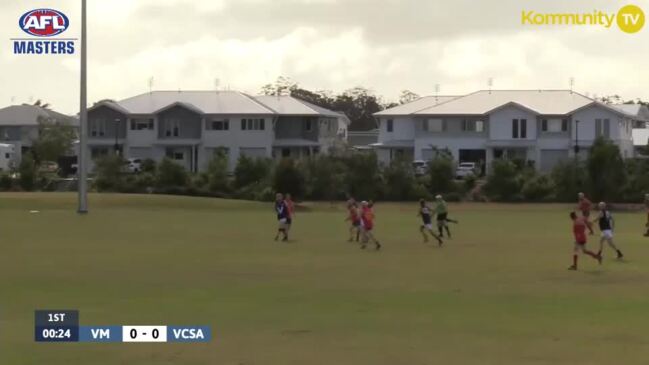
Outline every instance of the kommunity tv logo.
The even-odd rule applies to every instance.
[[[521,13],[521,24],[525,26],[583,26],[602,27],[608,29],[613,28],[615,24],[622,32],[631,34],[639,32],[643,29],[645,22],[645,15],[642,9],[635,5],[627,5],[614,12],[609,12],[598,10],[594,10],[590,12],[539,12],[532,10],[523,10]]]

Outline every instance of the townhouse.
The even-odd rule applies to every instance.
[[[24,104],[22,105],[13,105],[0,109],[0,143],[11,144],[15,146],[15,151],[13,164],[17,167],[22,159],[22,155],[31,150],[33,143],[39,136],[39,121],[45,121],[61,123],[66,123],[78,128],[78,120],[74,118],[40,106]]]
[[[303,157],[327,151],[345,137],[349,121],[345,116],[289,96],[269,96],[253,97],[237,91],[155,91],[116,102],[108,100],[100,101],[88,110],[88,133],[89,163],[92,168],[92,160],[116,150],[126,158],[152,159],[158,161],[167,157],[184,166],[188,171],[197,172],[205,169],[217,149],[223,149],[228,155],[230,168],[234,168],[240,156],[259,157]]]
[[[633,125],[639,123],[639,117],[620,108],[605,104],[570,90],[482,90],[464,96],[428,97],[374,114],[380,125],[379,142],[373,145],[381,162],[386,163],[399,156],[416,160],[431,160],[438,149],[448,149],[456,161],[484,163],[488,166],[495,158],[524,159],[541,171],[549,171],[559,162],[575,156],[575,146],[579,146],[579,155],[586,156],[595,139],[600,136],[609,139],[618,145],[625,158],[634,156],[632,132]]]

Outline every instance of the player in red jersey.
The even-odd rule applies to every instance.
[[[349,229],[350,236],[348,241],[353,242],[355,237],[357,243],[360,239],[361,227],[361,222],[360,213],[356,202],[353,198],[348,201],[347,207],[348,211],[348,216],[345,221],[350,221],[351,225]]]
[[[374,223],[373,202],[369,202],[363,201],[361,204],[361,224],[363,236],[362,244],[361,248],[365,249],[368,242],[371,241],[375,243],[376,250],[380,250],[381,246],[377,239],[374,237],[373,233]]]
[[[284,201],[286,205],[288,212],[287,225],[286,223],[287,229],[285,230],[290,231],[290,230],[292,226],[292,220],[294,216],[294,203],[292,200],[291,194],[286,192],[285,196]]]
[[[579,217],[575,212],[571,212],[570,217],[573,222],[573,232],[575,240],[574,250],[573,257],[573,265],[569,267],[569,270],[577,270],[578,254],[582,252],[592,257],[597,260],[601,265],[601,255],[596,254],[586,249],[587,237],[586,233],[587,223],[586,225],[587,220],[583,217]]]
[[[578,209],[582,215],[585,219],[586,225],[588,229],[590,234],[593,235],[594,231],[592,227],[592,224],[589,219],[592,208],[592,202],[586,197],[584,193],[580,192],[578,195]]]

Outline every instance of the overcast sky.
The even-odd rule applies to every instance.
[[[396,100],[401,90],[408,89],[422,95],[434,94],[435,84],[440,84],[440,94],[460,94],[487,88],[488,79],[493,78],[494,89],[527,88],[568,89],[570,76],[575,78],[575,90],[593,95],[619,94],[626,99],[649,98],[649,23],[640,33],[629,35],[618,30],[587,27],[541,28],[521,25],[521,11],[590,12],[597,10],[613,13],[629,2],[612,0],[541,0],[228,0],[89,0],[89,103],[106,98],[117,100],[148,91],[148,80],[153,77],[155,90],[215,89],[215,79],[220,79],[220,86],[256,94],[262,85],[284,74],[308,89],[339,92],[355,86],[368,87],[387,100]],[[78,38],[80,30],[80,0],[1,0],[0,7],[0,106],[44,99],[62,112],[75,113],[78,109],[78,55],[14,55],[10,38],[25,36],[18,26],[18,18],[28,10],[45,7],[54,8],[68,15],[72,23],[65,36]],[[649,16],[649,0],[634,0],[639,5]]]

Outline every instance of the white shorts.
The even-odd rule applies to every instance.
[[[424,227],[424,228],[429,230],[433,230],[433,225],[431,224],[425,224],[421,226]]]
[[[611,230],[603,230],[601,233],[602,238],[609,238],[609,239],[613,238],[613,231]]]

